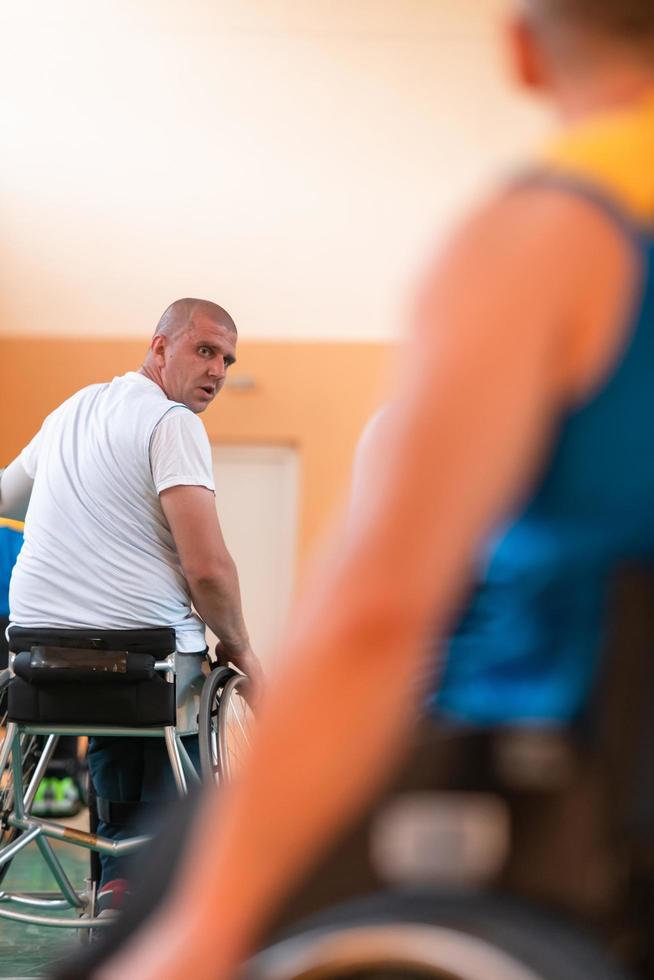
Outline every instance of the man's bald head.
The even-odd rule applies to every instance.
[[[160,387],[169,399],[185,405],[195,413],[203,412],[223,386],[228,368],[236,361],[237,332],[233,319],[222,307],[209,301],[185,297],[174,302],[166,309],[157,326],[140,372]]]
[[[234,321],[224,308],[210,301],[193,298],[182,298],[171,303],[164,312],[155,330],[154,335],[163,336],[170,340],[175,338],[178,334],[192,326],[201,317],[210,321],[217,325],[225,327],[236,334],[237,330]]]

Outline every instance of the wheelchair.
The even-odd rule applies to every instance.
[[[328,862],[338,880],[337,861],[354,863],[354,847],[363,847],[362,832],[357,832],[341,854],[331,853],[313,875],[313,888],[305,888],[275,924],[265,947],[246,966],[243,980],[503,980],[635,980],[635,974],[622,961],[623,950],[604,930],[572,910],[510,885],[505,876],[516,823],[504,800],[521,789],[539,808],[563,786],[578,780],[579,770],[572,757],[578,750],[569,733],[542,731],[492,733],[472,730],[442,736],[443,770],[451,784],[416,793],[415,780],[435,775],[426,765],[438,743],[426,739],[398,795],[386,797],[376,819],[366,825],[366,847],[384,864],[374,885],[359,865],[350,883],[359,895],[338,901],[325,890],[321,879]],[[300,911],[319,897],[318,910],[307,916]],[[404,846],[391,849],[390,843],[404,837]]]
[[[611,980],[629,980],[630,976],[592,939],[567,922],[503,895],[463,894],[425,890],[391,891],[345,903],[298,926],[297,930],[262,951],[247,965],[243,980],[448,980]]]
[[[131,630],[75,630],[14,628],[10,631],[10,665],[0,673],[0,917],[38,926],[80,930],[88,937],[92,929],[105,927],[110,921],[97,915],[96,894],[100,873],[99,854],[124,857],[139,848],[149,837],[141,832],[117,841],[97,834],[98,808],[91,786],[89,832],[36,816],[32,811],[35,796],[61,735],[163,739],[178,797],[185,797],[193,786],[206,782],[221,783],[233,777],[248,744],[253,719],[247,678],[233,669],[216,665],[203,654],[186,654],[176,651],[174,629],[166,628]],[[1,888],[12,859],[34,841],[57,884],[56,892],[12,893]],[[80,891],[72,884],[53,845],[53,839],[90,851],[90,874]],[[199,773],[182,740],[189,735],[198,736],[200,755]]]

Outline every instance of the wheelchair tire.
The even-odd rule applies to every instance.
[[[207,782],[225,782],[232,778],[238,768],[239,758],[248,742],[248,727],[251,723],[251,712],[247,699],[249,683],[247,677],[230,668],[215,668],[206,680],[201,693],[198,726],[200,762],[202,778]]]
[[[445,980],[627,980],[629,976],[593,939],[569,924],[519,901],[500,896],[452,895],[422,891],[397,893],[387,892],[337,907],[311,919],[254,958],[245,974],[248,980],[414,980],[430,978]]]
[[[0,848],[9,844],[19,836],[20,831],[8,823],[8,818],[13,809],[14,797],[13,773],[10,759],[6,767],[0,774]],[[37,736],[29,735],[22,735],[21,744],[23,763],[23,790],[28,786],[40,756],[43,740]],[[11,678],[8,670],[3,670],[0,676],[0,746],[5,738],[7,719],[8,686]],[[0,868],[0,882],[2,882],[9,868],[11,861],[7,861]]]

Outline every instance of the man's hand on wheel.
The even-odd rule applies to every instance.
[[[259,700],[263,692],[265,677],[261,664],[249,645],[237,649],[220,642],[216,645],[215,652],[218,663],[226,666],[230,663],[245,675],[251,683],[251,694],[253,703]]]

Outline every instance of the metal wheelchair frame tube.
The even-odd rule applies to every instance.
[[[8,919],[26,923],[30,925],[42,926],[58,928],[79,929],[105,928],[113,924],[115,920],[111,918],[84,918],[68,919],[37,915],[13,911],[0,907],[0,918]]]
[[[180,797],[186,796],[188,792],[185,774],[176,737],[176,731],[174,726],[166,726],[164,730],[164,736],[174,778]]]
[[[49,842],[41,832],[36,839],[36,843],[45,861],[53,875],[62,893],[72,907],[83,908],[85,903],[72,884],[61,863],[52,848]]]
[[[97,736],[146,737],[160,738],[164,737],[165,730],[164,726],[152,727],[91,726],[87,725],[49,724],[26,724],[13,722],[9,724],[20,725],[20,730],[26,734],[47,735]]]
[[[20,744],[20,730],[17,726],[12,742],[11,750],[12,760],[12,768],[14,791],[13,795],[14,803],[14,811],[19,819],[25,817],[24,799],[22,789],[23,784],[22,779],[22,752]],[[19,786],[21,791],[16,791]]]
[[[201,780],[193,763],[183,743],[182,738],[179,734],[175,734],[175,739],[179,754],[182,766],[186,774],[189,778],[191,782],[201,785]]]
[[[20,905],[37,908],[55,910],[68,910],[71,904],[65,899],[60,898],[38,897],[35,893],[34,895],[18,893],[11,893],[0,890],[0,903],[5,902],[9,902]]]
[[[6,768],[18,725],[14,722],[9,722],[6,729],[4,741],[0,753],[0,773]]]
[[[2,848],[0,855],[0,867],[9,861],[25,847],[39,836],[42,831],[38,828],[31,827],[27,832],[23,834],[16,840]]]
[[[59,739],[59,735],[53,734],[48,737],[41,756],[38,762],[24,796],[24,809],[26,813],[29,813],[39,785],[52,756]]]
[[[20,829],[27,830],[36,829],[39,834],[103,853],[115,856],[121,856],[135,850],[150,839],[148,836],[138,836],[116,841],[32,816],[19,818],[13,815],[8,819],[12,825]]]
[[[43,857],[51,871],[62,893],[72,907],[83,907],[84,903],[74,888],[60,862],[54,853],[48,841],[44,838],[42,829],[37,824],[24,829],[37,831],[33,837]],[[12,764],[14,784],[14,812],[17,820],[25,820],[26,816],[22,787],[22,752],[20,744],[20,730],[18,728],[12,744]],[[54,748],[54,741],[50,747],[50,752]],[[19,786],[21,791],[16,791]]]

